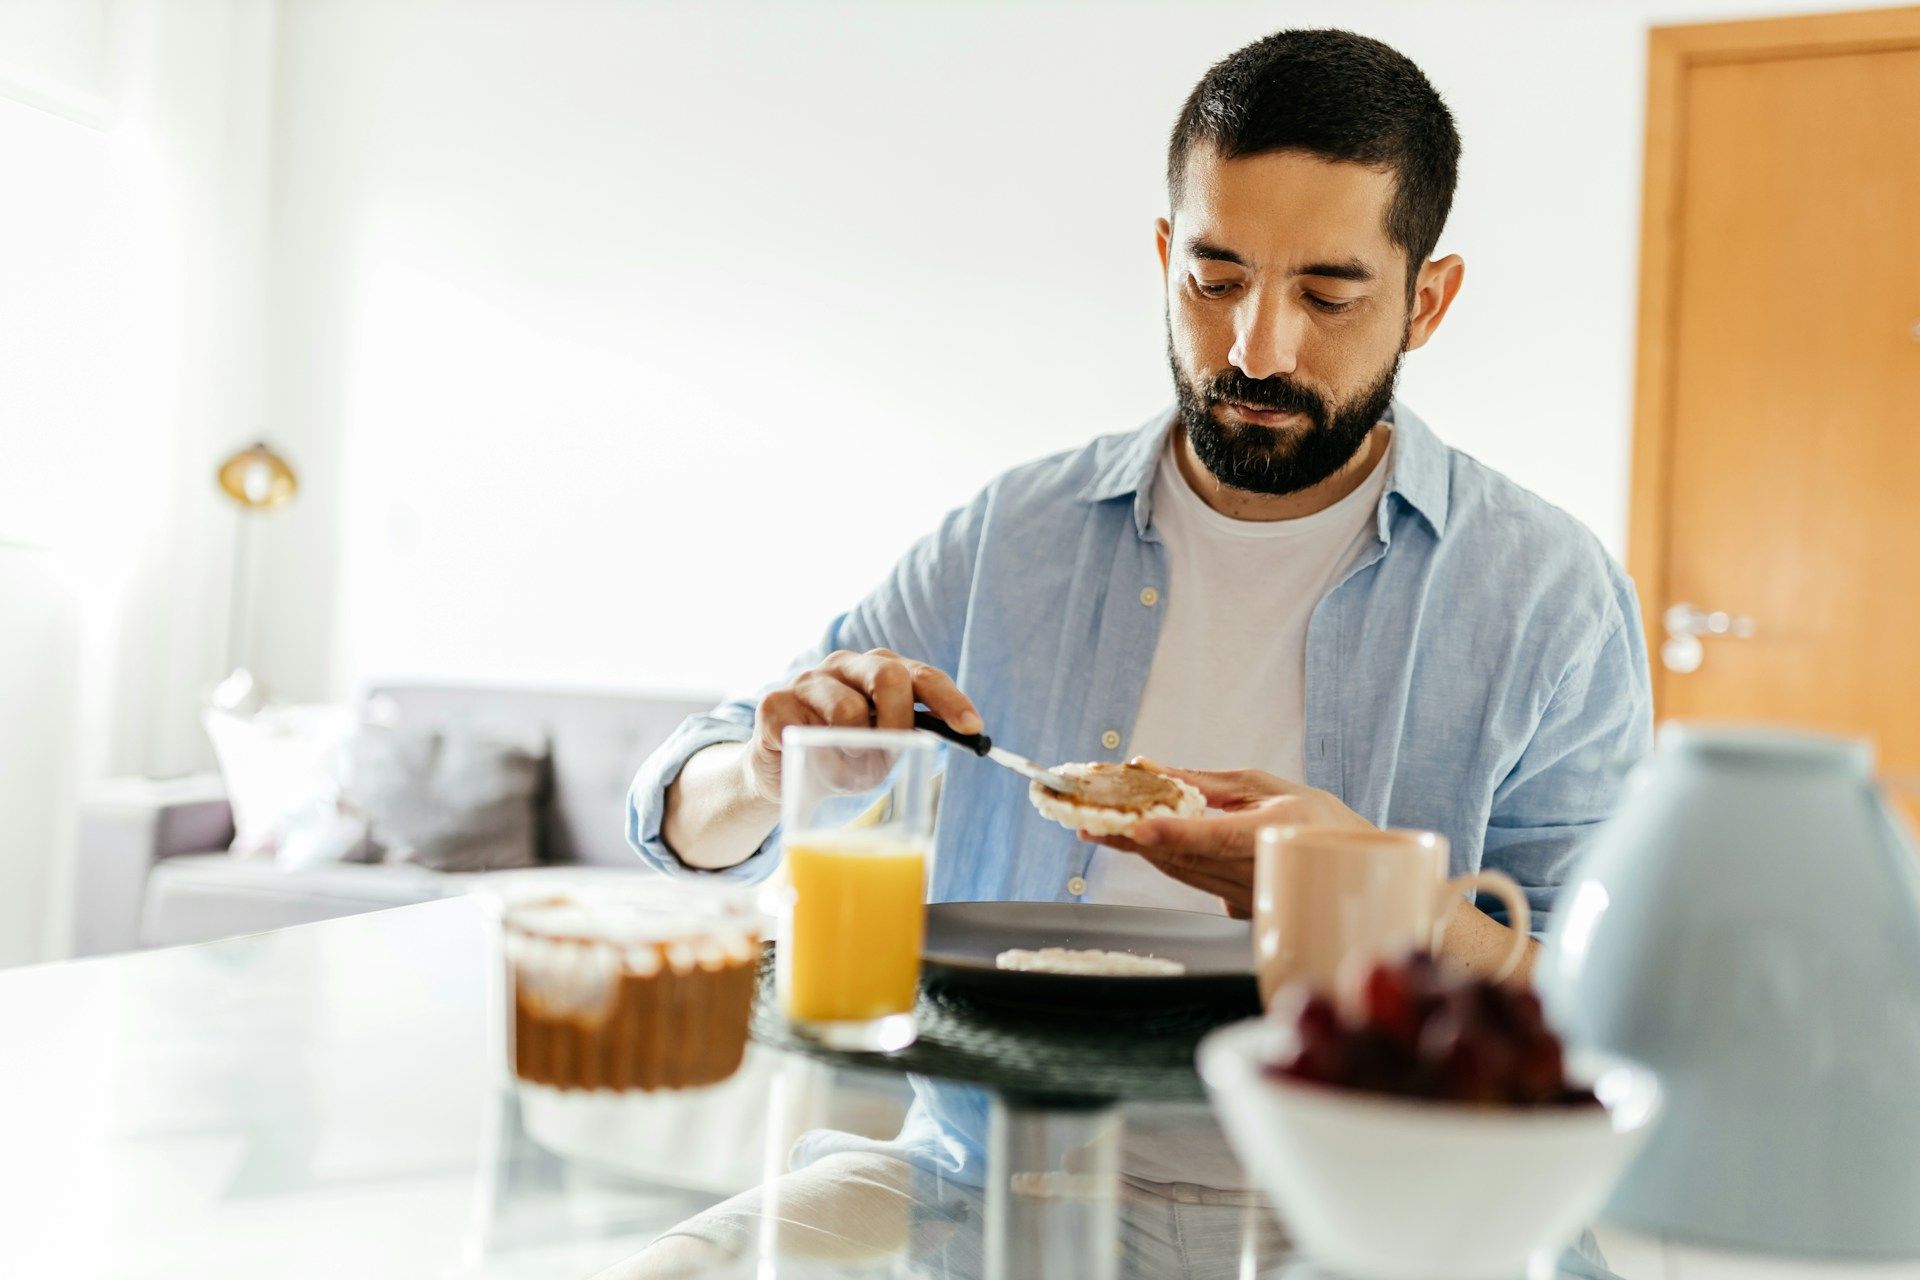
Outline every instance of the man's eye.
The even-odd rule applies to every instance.
[[[1308,293],[1306,297],[1311,306],[1324,313],[1335,314],[1349,310],[1358,303],[1359,299],[1336,300],[1328,299]]]
[[[1196,290],[1204,296],[1211,298],[1223,297],[1235,287],[1234,282],[1209,282],[1195,278],[1193,283]]]

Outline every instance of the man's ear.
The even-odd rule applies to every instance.
[[[1429,261],[1421,268],[1417,279],[1408,327],[1406,350],[1411,351],[1424,345],[1438,327],[1450,307],[1462,284],[1464,273],[1464,260],[1457,254]]]
[[[1168,274],[1170,259],[1170,248],[1172,225],[1168,218],[1156,219],[1155,227],[1157,247],[1162,273],[1164,286]]]

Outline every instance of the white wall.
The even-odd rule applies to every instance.
[[[1425,67],[1455,109],[1466,147],[1461,191],[1442,249],[1466,255],[1466,288],[1438,340],[1408,362],[1403,393],[1444,435],[1579,515],[1618,553],[1624,540],[1645,26],[1650,22],[1755,14],[1746,3],[1389,3],[814,3],[786,5],[494,0],[284,0],[276,142],[275,423],[311,480],[301,507],[274,525],[263,671],[286,692],[313,697],[390,676],[699,690],[759,679],[868,588],[905,545],[1000,468],[1137,422],[1168,399],[1151,221],[1162,212],[1163,140],[1180,100],[1209,62],[1277,25],[1339,23],[1388,39]]]

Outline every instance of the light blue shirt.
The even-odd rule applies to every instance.
[[[1521,883],[1543,931],[1583,838],[1612,811],[1626,763],[1644,753],[1651,739],[1650,683],[1635,594],[1623,571],[1579,522],[1441,441],[1396,402],[1391,475],[1376,512],[1376,538],[1314,609],[1307,629],[1304,726],[1307,784],[1333,793],[1373,824],[1438,830],[1451,840],[1452,873],[1497,867]],[[954,675],[997,740],[1041,762],[1123,759],[1166,609],[1179,607],[1151,510],[1151,484],[1174,417],[1169,410],[1140,428],[1008,471],[909,550],[875,591],[834,622],[794,669],[816,665],[829,651],[888,648]],[[1021,778],[963,752],[949,752],[937,833],[932,900],[1074,900],[1094,849],[1032,810]],[[981,1089],[914,1077],[917,1100],[898,1138],[881,1142],[825,1130],[804,1135],[792,1156],[796,1167],[837,1151],[883,1151],[938,1177],[980,1186],[989,1106]],[[666,789],[697,750],[749,738],[755,704],[740,699],[688,720],[641,768],[630,791],[629,840],[650,864],[686,874],[661,837]],[[752,880],[771,872],[778,830],[750,860],[715,875]],[[1258,708],[1232,706],[1222,716],[1258,714]]]
[[[1396,401],[1390,478],[1376,510],[1376,537],[1311,613],[1305,650],[1305,783],[1332,793],[1373,824],[1438,830],[1451,841],[1452,873],[1498,868],[1522,884],[1542,932],[1583,838],[1612,811],[1625,763],[1646,750],[1651,734],[1650,682],[1636,598],[1628,576],[1578,521],[1437,438]],[[993,738],[1039,762],[1123,760],[1165,611],[1179,607],[1151,510],[1152,479],[1174,417],[1169,410],[1137,429],[1007,471],[910,549],[869,596],[833,621],[818,647],[797,659],[796,671],[837,650],[889,649],[946,670],[973,700]],[[957,750],[949,753],[937,835],[932,900],[1074,900],[1095,849],[1032,810],[1023,779]],[[665,791],[697,750],[750,737],[755,705],[740,699],[688,720],[641,768],[630,791],[629,838],[644,859],[666,871],[686,871],[661,838]],[[717,875],[756,880],[771,871],[778,831],[751,859]],[[1230,706],[1222,717],[1258,715],[1258,708]]]

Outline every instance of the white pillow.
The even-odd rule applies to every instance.
[[[214,709],[202,714],[222,774],[237,833],[229,851],[239,857],[270,857],[287,866],[303,866],[325,861],[366,860],[370,855],[365,819],[343,802],[337,778],[340,755],[358,728],[358,718],[351,708],[328,705],[271,706],[244,716]]]

